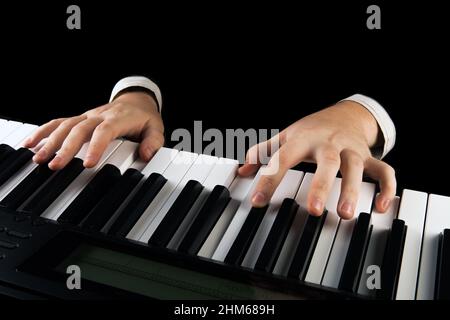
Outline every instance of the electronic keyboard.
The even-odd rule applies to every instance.
[[[35,130],[38,126],[1,119],[0,124],[0,291],[3,295],[27,299],[257,299],[356,299],[425,300],[450,299],[450,197],[404,189],[386,214],[379,214],[373,207],[376,190],[375,184],[363,182],[355,217],[350,220],[341,220],[336,213],[342,179],[336,178],[323,215],[318,217],[308,215],[305,205],[313,174],[289,169],[269,204],[264,208],[251,208],[251,194],[261,174],[248,178],[236,176],[238,161],[162,147],[147,164],[137,158],[137,144],[126,140],[113,140],[95,168],[85,169],[82,164],[87,148],[87,143],[65,168],[54,172],[46,164],[38,165],[31,160],[35,151],[21,147],[21,142]],[[72,288],[70,266],[79,266],[81,288]]]

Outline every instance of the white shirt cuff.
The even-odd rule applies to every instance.
[[[150,90],[155,95],[158,105],[160,113],[162,109],[162,96],[159,88],[154,82],[147,78],[142,76],[131,76],[122,79],[115,85],[111,93],[110,102],[114,100],[117,95],[122,91],[128,88],[133,87],[141,87]]]
[[[384,138],[384,145],[380,153],[375,152],[374,156],[378,157],[381,159],[388,154],[389,151],[394,147],[396,138],[396,131],[395,126],[392,120],[389,115],[386,111],[378,102],[371,98],[360,94],[355,94],[341,101],[347,100],[356,102],[363,106],[373,115],[377,122],[380,128]]]

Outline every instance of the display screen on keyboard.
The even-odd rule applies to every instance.
[[[286,299],[290,296],[264,289],[184,269],[123,253],[88,244],[80,244],[68,257],[57,266],[55,271],[65,273],[68,266],[75,265],[80,266],[82,278],[88,280],[113,287],[158,299],[280,299]]]

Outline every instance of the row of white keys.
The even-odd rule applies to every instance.
[[[187,231],[192,224],[205,201],[215,186],[220,185],[224,186],[228,188],[235,177],[238,167],[238,161],[219,157],[203,183],[204,188],[188,213],[170,241],[167,247],[171,249],[177,249]]]
[[[213,260],[221,261],[223,262],[239,232],[247,217],[252,207],[252,195],[255,188],[260,179],[262,170],[266,167],[262,166],[259,170],[252,182],[252,185],[247,195],[240,205],[228,227],[226,231],[220,241],[212,257]]]
[[[380,213],[374,208],[372,211],[371,223],[372,221],[372,231],[367,250],[360,281],[358,291],[359,294],[367,296],[374,296],[376,292],[375,290],[369,290],[367,283],[368,277],[372,274],[367,272],[369,266],[376,266],[381,267],[387,240],[393,220],[397,215],[400,199],[399,197],[395,197],[386,213]]]
[[[434,300],[436,269],[438,261],[438,249],[440,236],[444,229],[450,228],[450,197],[429,194],[426,217],[421,256],[416,299],[421,300]]]
[[[243,177],[237,176],[232,183],[229,190],[231,199],[220,217],[211,231],[198,253],[198,256],[206,258],[210,258],[212,257],[235,214],[241,203],[247,195],[252,185],[254,177]]]
[[[20,126],[19,126],[6,137],[2,140],[2,144],[6,144],[16,148],[22,147],[22,145],[23,141],[35,131],[38,127],[39,126],[28,124],[24,124]]]
[[[205,155],[199,155],[187,172],[182,178],[168,198],[162,207],[156,215],[143,235],[139,241],[147,242],[153,234],[170,209],[181,193],[183,189],[190,180],[194,180],[202,184],[203,184],[209,173],[217,162],[218,158],[213,156]]]
[[[84,169],[72,182],[47,209],[40,215],[45,218],[56,220],[60,215],[78,195],[93,177],[98,170],[102,167],[105,162],[122,143],[122,140],[115,140],[110,143],[97,164],[94,168]],[[83,160],[85,158],[88,148],[88,143],[85,143],[75,157]]]
[[[346,256],[355,224],[357,218],[361,212],[371,212],[372,204],[375,193],[375,185],[371,183],[363,182],[361,186],[358,202],[355,208],[355,213],[353,218],[349,220],[345,220],[341,219],[327,264],[322,282],[322,285],[329,287],[336,288],[338,287]]]
[[[168,167],[176,157],[179,151],[175,149],[171,149],[163,147],[158,150],[158,151],[152,158],[148,163],[145,162],[140,159],[136,160],[130,168],[138,170],[143,174],[142,178],[134,189],[130,193],[124,201],[119,207],[102,229],[103,233],[107,231],[115,221],[134,196],[139,190],[150,174],[155,173],[162,175]]]
[[[306,173],[303,178],[298,191],[295,197],[295,201],[300,205],[286,238],[279,256],[274,268],[273,273],[277,275],[281,275],[286,276],[293,259],[295,251],[300,240],[305,222],[308,215],[307,208],[307,198],[313,176],[311,173]]]
[[[396,300],[414,300],[415,298],[419,264],[423,231],[425,220],[427,201],[428,196],[426,193],[415,191],[405,189],[402,194],[398,217],[398,219],[403,220],[407,228],[400,271],[397,288]]]
[[[0,143],[5,143],[4,140],[10,135],[18,128],[24,125],[22,124],[24,123],[13,121],[7,121],[3,120],[3,121],[0,125]]]
[[[340,178],[336,178],[331,189],[330,194],[326,202],[325,207],[328,211],[312,257],[305,279],[305,281],[320,285],[324,274],[327,263],[339,225],[340,219],[337,213],[337,207],[340,195],[342,179]]]
[[[133,240],[140,240],[143,235],[152,222],[155,217],[177,186],[194,162],[198,156],[197,154],[180,151],[173,160],[164,172],[164,176],[167,180],[166,182],[159,192],[127,235],[127,238]]]
[[[271,198],[270,204],[252,241],[241,265],[248,268],[254,268],[255,265],[268,236],[279,210],[284,199],[289,198],[294,198],[298,190],[304,174],[300,171],[294,170],[288,170]]]

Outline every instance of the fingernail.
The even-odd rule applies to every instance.
[[[53,160],[51,162],[52,165],[56,165],[60,164],[63,160],[58,154],[57,156],[55,156]]]
[[[41,149],[38,153],[34,155],[33,160],[36,161],[36,160],[43,159],[47,157],[48,153],[45,149]]]
[[[341,212],[347,216],[352,216],[353,214],[353,204],[350,202],[347,201],[343,203],[341,207]]]
[[[149,160],[154,156],[155,152],[153,149],[149,148],[147,148],[146,151],[146,155],[148,160]]]
[[[31,138],[28,138],[24,140],[23,144],[26,146],[30,144],[31,142]]]
[[[388,199],[386,199],[382,201],[382,205],[383,209],[387,209],[388,208],[390,204],[390,200]]]
[[[94,161],[94,157],[91,155],[87,155],[84,160],[83,164],[86,168],[87,167],[91,166]]]
[[[321,214],[323,210],[323,202],[319,199],[315,199],[314,201],[313,199],[312,205],[312,209],[316,211],[316,213]]]
[[[266,199],[265,195],[261,192],[256,192],[252,199],[252,202],[254,205],[261,206],[265,205]]]

